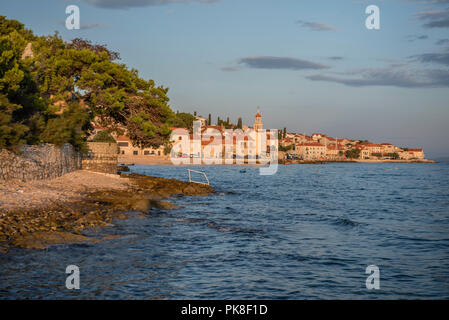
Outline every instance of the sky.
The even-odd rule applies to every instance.
[[[236,122],[238,117],[242,117],[244,123],[252,125],[256,109],[260,107],[265,129],[278,129],[286,127],[288,131],[310,134],[318,132],[339,138],[366,139],[376,143],[389,142],[402,147],[422,147],[429,158],[449,157],[449,0],[203,0],[48,0],[32,1],[2,1],[0,15],[19,20],[39,35],[49,35],[57,31],[66,40],[82,37],[119,52],[123,63],[138,70],[141,76],[169,88],[170,105],[174,111],[197,113],[206,117],[211,113],[213,121],[218,117]],[[69,30],[65,28],[66,6],[75,4],[80,8],[81,30]],[[375,5],[379,8],[380,30],[366,29],[365,21],[369,15],[364,12],[368,5]]]

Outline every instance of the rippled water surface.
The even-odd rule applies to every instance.
[[[13,249],[6,255],[0,255],[0,299],[28,298],[41,299],[57,298],[158,299],[340,299],[449,298],[449,163],[429,164],[337,164],[280,166],[275,176],[259,176],[258,168],[250,167],[246,173],[240,173],[240,167],[195,167],[206,172],[217,193],[207,197],[181,197],[173,199],[181,208],[170,211],[154,211],[146,217],[115,221],[113,226],[102,229],[97,236],[122,235],[118,239],[104,241],[94,245],[78,244],[51,247],[44,251]],[[135,165],[131,171],[157,176],[187,179],[187,167]],[[79,266],[81,274],[81,290],[71,292],[65,288],[65,267],[73,264]],[[367,290],[365,268],[373,264],[380,268],[380,290]]]

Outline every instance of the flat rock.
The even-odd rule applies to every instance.
[[[22,235],[20,235],[13,239],[12,244],[14,246],[27,249],[46,249],[49,245],[62,244],[75,243],[88,242],[95,243],[99,241],[96,239],[87,237],[67,232],[47,231],[49,232],[38,232]]]

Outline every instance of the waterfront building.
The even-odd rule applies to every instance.
[[[425,159],[425,155],[424,154],[423,149],[405,149],[405,150],[398,152],[400,159],[405,160],[423,160]]]
[[[119,136],[115,138],[116,141],[119,148],[119,156],[124,157],[164,157],[164,147],[160,146],[159,148],[155,148],[149,147],[144,148],[136,146],[133,146],[132,140],[128,136],[122,135],[124,136]]]
[[[304,160],[325,160],[327,154],[326,150],[326,146],[323,145],[317,142],[308,142],[304,143],[301,143],[295,144],[295,148],[293,152],[295,154],[301,159]]]

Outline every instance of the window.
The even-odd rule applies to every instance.
[[[118,146],[121,147],[128,147],[129,145],[129,143],[127,142],[118,142]]]
[[[125,151],[123,150],[121,150],[121,154],[124,155],[125,153]]]
[[[138,151],[133,151],[133,155],[138,155]]]
[[[144,153],[144,155],[148,155],[151,153],[147,150],[145,150]]]

